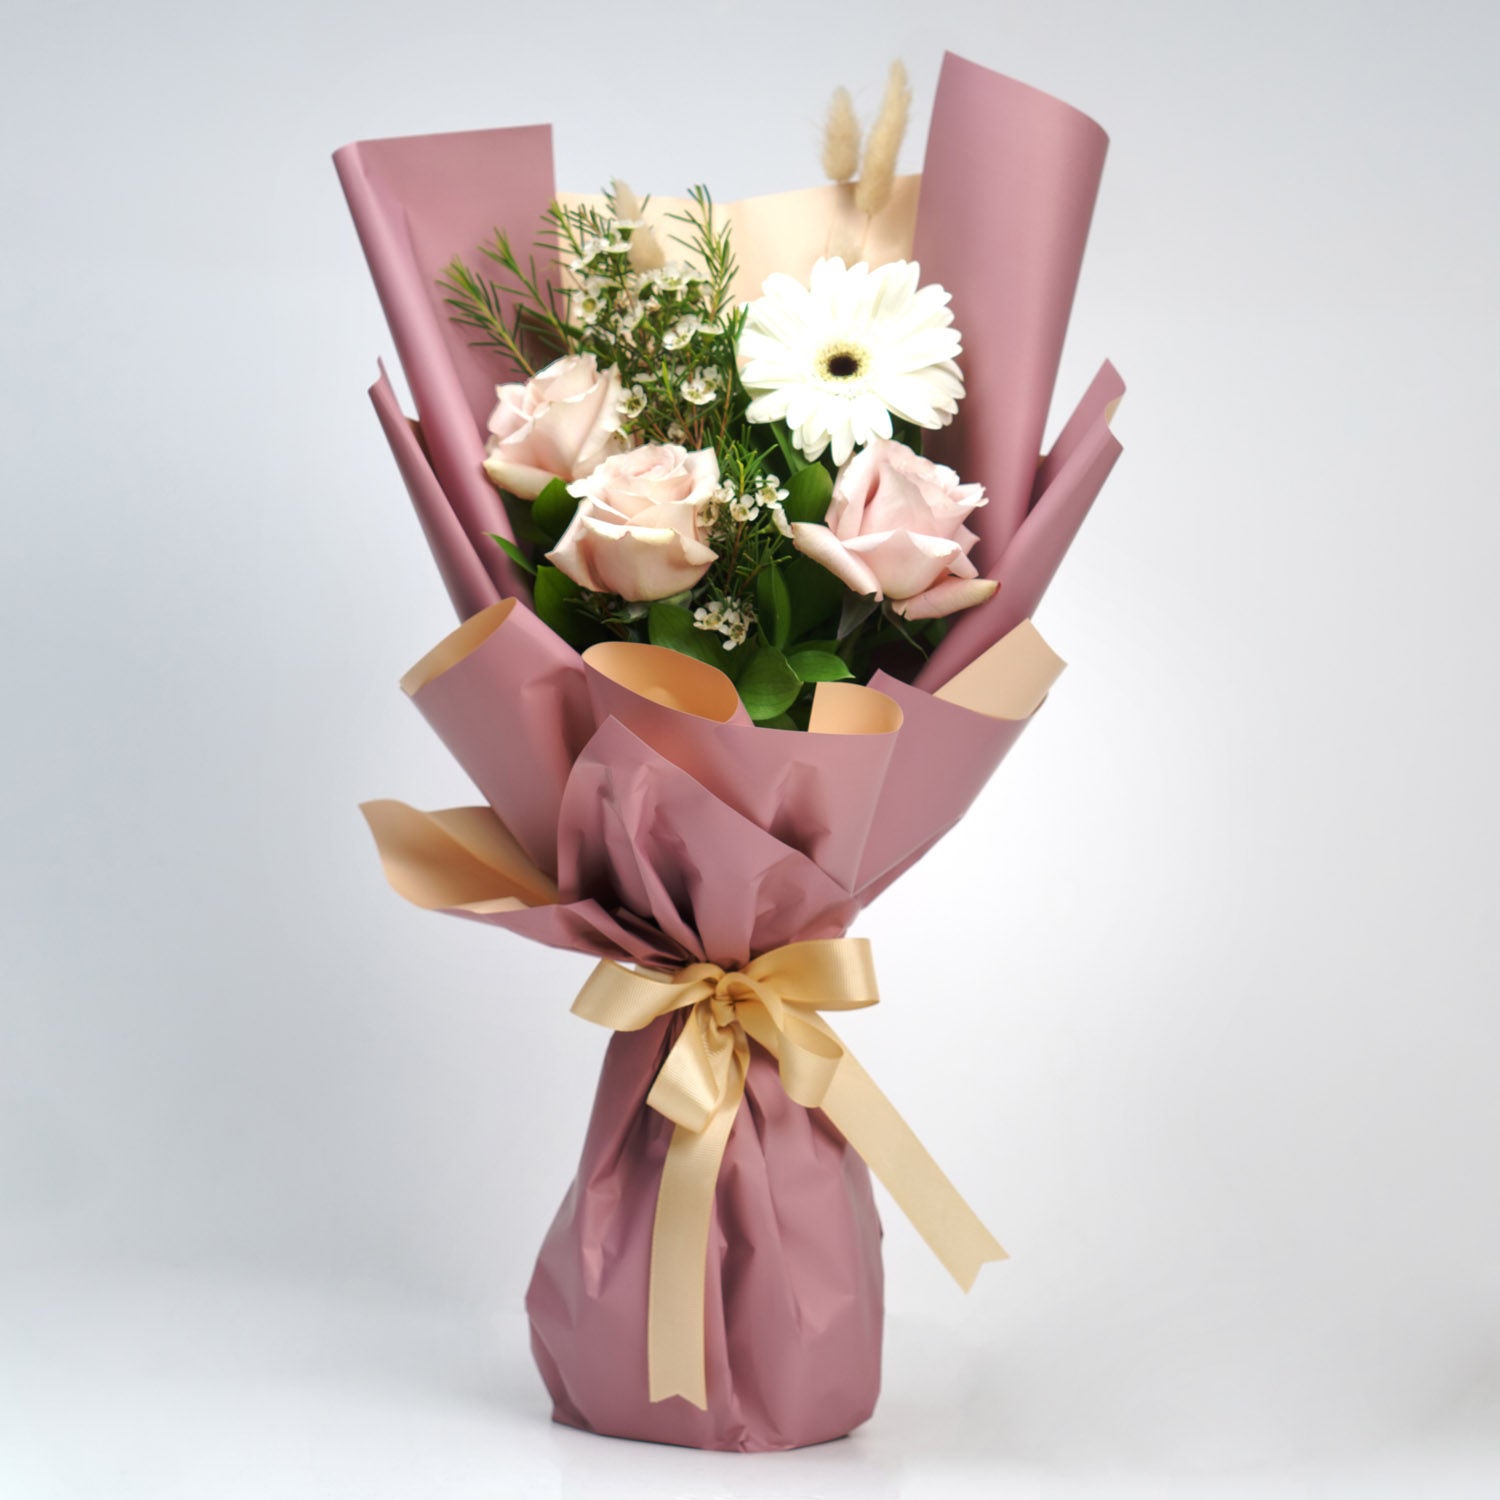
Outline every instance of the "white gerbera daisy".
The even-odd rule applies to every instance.
[[[900,260],[872,270],[863,262],[850,267],[836,256],[816,262],[807,288],[781,272],[765,279],[762,297],[750,304],[738,351],[746,361],[741,378],[752,399],[746,414],[752,423],[784,420],[802,454],[815,460],[832,444],[834,462],[842,466],[856,447],[893,434],[892,415],[924,428],[939,428],[951,421],[965,387],[955,359],[962,350],[959,333],[952,325],[949,294],[937,283],[918,288],[919,264]]]

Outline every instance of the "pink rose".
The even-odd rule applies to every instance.
[[[587,477],[569,485],[570,493],[581,498],[578,509],[548,560],[582,587],[636,601],[659,600],[692,588],[718,556],[704,541],[700,510],[719,483],[718,460],[711,449],[690,453],[678,445],[645,445],[607,459]]]
[[[954,471],[923,458],[898,441],[875,439],[849,460],[837,476],[824,524],[793,523],[793,545],[834,573],[856,593],[891,600],[895,612],[910,619],[939,618],[984,601],[998,589],[997,581],[980,578],[968,554],[979,538],[963,524],[971,511],[987,503],[980,484],[960,484]]]
[[[521,499],[534,500],[553,478],[572,481],[590,473],[602,460],[625,447],[619,434],[622,382],[616,367],[600,373],[594,355],[560,357],[525,383],[497,387],[498,403],[490,418],[484,469],[496,485]]]

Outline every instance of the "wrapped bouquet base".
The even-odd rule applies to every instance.
[[[705,1277],[706,1410],[678,1397],[652,1403],[646,1381],[650,1256],[655,1204],[673,1126],[644,1103],[682,1022],[662,1019],[643,1031],[615,1035],[609,1045],[579,1170],[541,1250],[526,1301],[536,1362],[551,1396],[556,1421],[598,1433],[711,1449],[766,1452],[818,1443],[845,1435],[871,1416],[880,1387],[883,1298],[880,1229],[868,1169],[824,1115],[789,1100],[771,1058],[754,1043],[742,1107],[730,1132],[715,1195]]]
[[[572,1008],[613,1032],[579,1172],[542,1251],[528,1297],[535,1351],[560,1421],[615,1435],[739,1450],[789,1448],[841,1436],[868,1416],[879,1384],[881,1321],[880,1229],[868,1177],[873,1170],[963,1287],[1003,1252],[832,1028],[826,1014],[865,1009],[878,1000],[869,942],[842,936],[854,914],[956,820],[1033,715],[1063,665],[1025,623],[934,695],[879,676],[874,686],[821,684],[809,733],[791,735],[746,724],[720,673],[674,652],[626,643],[591,648],[580,661],[515,600],[468,620],[405,677],[407,692],[489,798],[490,806],[423,813],[394,801],[364,806],[390,882],[408,900],[602,958]],[[933,788],[926,767],[941,745],[950,773]]]

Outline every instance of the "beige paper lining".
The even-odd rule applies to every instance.
[[[1030,620],[1024,620],[934,693],[935,697],[990,717],[1015,721],[1031,717],[1067,665],[1050,648]]]
[[[368,802],[360,806],[375,839],[384,871],[393,890],[417,906],[431,910],[463,910],[479,913],[507,911],[555,903],[558,887],[530,861],[490,807],[464,807],[424,813],[401,802],[387,799]]]
[[[716,220],[729,222],[739,271],[732,290],[736,302],[758,298],[764,279],[778,270],[805,282],[815,260],[826,255],[842,255],[847,260],[864,260],[873,267],[910,257],[915,229],[920,173],[896,178],[891,201],[871,220],[855,208],[852,184],[830,184],[714,205]],[[672,235],[687,236],[691,230],[668,216],[696,209],[690,198],[652,197],[644,214],[670,260],[690,260],[686,248],[673,242]],[[557,195],[564,208],[587,206],[602,210],[606,207],[603,195],[564,193]]]
[[[506,622],[518,602],[515,598],[505,598],[473,615],[418,661],[401,679],[401,688],[409,696],[413,696],[430,682],[465,659]]]

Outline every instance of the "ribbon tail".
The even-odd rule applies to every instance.
[[[950,1274],[967,1293],[984,1264],[1009,1258],[1005,1250],[979,1219],[891,1103],[847,1049],[820,1107],[871,1169]],[[820,1017],[808,1016],[810,1022],[832,1036],[832,1030]]]
[[[663,1168],[653,1227],[648,1298],[648,1364],[649,1398],[653,1403],[679,1395],[700,1409],[707,1407],[705,1315],[706,1273],[709,1231],[719,1169],[743,1095],[749,1048],[741,1042],[736,1048],[725,1097],[700,1132],[676,1125]]]

